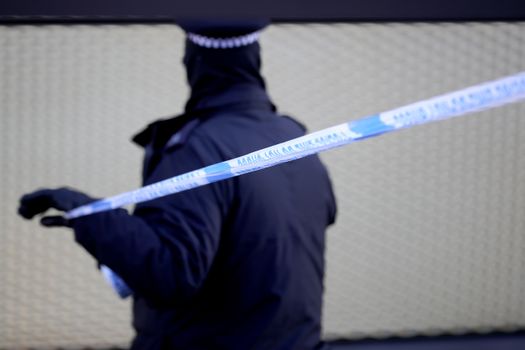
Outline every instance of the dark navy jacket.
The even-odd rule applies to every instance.
[[[137,334],[132,347],[136,349],[315,349],[320,347],[320,320],[323,288],[325,229],[335,218],[335,202],[328,174],[316,155],[253,173],[207,185],[196,189],[139,204],[132,215],[121,209],[77,219],[75,226],[76,239],[100,262],[118,273],[134,291],[134,324]],[[240,80],[228,87],[190,100],[185,115],[157,122],[135,137],[135,141],[145,147],[144,185],[251,152],[305,134],[302,126],[290,118],[277,115],[262,85]]]

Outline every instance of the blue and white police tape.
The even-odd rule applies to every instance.
[[[417,125],[450,118],[525,99],[525,71],[515,75],[470,87],[367,117],[325,129],[244,155],[170,178],[139,189],[96,201],[67,212],[65,217],[71,219],[113,209],[154,199],[262,169],[334,148],[377,135]]]
[[[513,76],[475,86],[429,99],[375,115],[328,128],[244,155],[170,178],[135,190],[97,201],[74,209],[66,213],[66,218],[71,219],[146,201],[169,195],[272,166],[297,159],[384,133],[434,121],[446,119],[517,101],[525,98],[525,71]]]

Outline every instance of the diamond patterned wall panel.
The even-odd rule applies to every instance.
[[[325,338],[477,332],[525,329],[525,103],[521,103],[379,137],[323,154],[333,178],[339,205],[338,223],[328,232],[326,290],[323,321]],[[138,187],[142,152],[128,141],[130,136],[152,120],[179,113],[187,96],[182,66],[183,34],[176,26],[22,26],[0,27],[0,164],[2,170],[0,195],[0,349],[126,346],[131,338],[129,302],[119,300],[103,282],[92,259],[74,243],[67,230],[44,230],[35,222],[25,222],[15,214],[18,196],[37,187],[69,185],[102,197]],[[299,118],[312,131],[494,78],[525,70],[525,23],[413,24],[336,24],[284,25],[270,27],[262,37],[264,70],[272,97],[281,111]]]
[[[182,36],[177,27],[118,26],[86,27],[45,26],[41,27],[5,27],[0,30],[0,71],[2,83],[1,101],[1,154],[2,180],[0,268],[0,347],[89,346],[126,345],[131,337],[129,302],[119,300],[106,285],[97,271],[94,260],[75,244],[70,233],[65,230],[44,230],[37,223],[24,221],[15,215],[18,196],[37,187],[69,185],[103,197],[140,186],[141,150],[129,142],[131,135],[154,119],[174,114],[182,108],[186,93],[181,64]]]
[[[521,297],[525,289],[525,172],[525,107],[524,103],[478,114],[474,116],[417,128],[369,140],[327,153],[323,156],[330,168],[336,186],[339,205],[339,220],[329,235],[327,259],[328,266],[324,314],[325,337],[358,337],[517,329],[525,325],[525,304]],[[320,25],[283,27],[278,40],[266,35],[268,80],[279,105],[304,119],[313,130],[381,111],[490,79],[525,70],[525,26],[521,24],[478,24],[394,25]],[[271,50],[284,52],[280,55],[267,53]],[[281,79],[287,74],[295,79]]]

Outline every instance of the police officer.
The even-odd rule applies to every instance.
[[[133,292],[133,323],[136,333],[132,349],[316,349],[322,347],[320,336],[320,320],[323,289],[325,230],[335,219],[336,207],[329,176],[316,155],[299,160],[137,205],[133,213],[118,209],[70,220],[57,216],[44,216],[40,222],[46,226],[67,226],[73,229],[77,243],[84,247],[99,263],[108,266],[120,276]],[[296,120],[278,114],[267,93],[260,71],[260,47],[257,39],[264,24],[250,22],[233,25],[196,23],[185,23],[186,47],[184,59],[191,95],[181,116],[152,123],[132,139],[145,149],[143,184],[148,185],[179,174],[232,158],[303,135],[306,131]],[[81,192],[67,188],[41,190],[22,196],[18,213],[29,219],[51,208],[67,211],[94,200]]]

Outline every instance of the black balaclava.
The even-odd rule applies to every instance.
[[[255,85],[265,90],[265,83],[260,71],[261,66],[260,47],[257,41],[243,46],[231,48],[209,48],[198,45],[187,37],[185,52],[183,61],[186,68],[188,83],[191,89],[191,95],[186,107],[187,111],[197,107],[199,103],[208,97],[216,95],[236,85]],[[255,32],[267,25],[267,21],[250,22],[230,24],[220,23],[201,23],[181,24],[182,28],[188,32],[211,38],[234,38]]]

